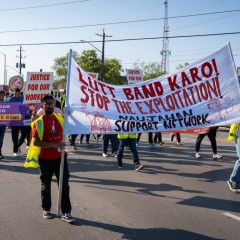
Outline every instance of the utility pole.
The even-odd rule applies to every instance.
[[[104,68],[104,59],[105,43],[105,38],[108,37],[113,37],[109,35],[105,35],[104,29],[103,28],[103,32],[102,36],[101,34],[95,34],[102,37],[103,37],[102,48],[102,57],[101,66],[101,70],[100,75],[101,81],[104,81],[104,75],[105,77]]]
[[[168,23],[168,0],[166,0],[164,1],[165,9],[164,26],[163,33],[163,44],[161,52],[162,57],[161,68],[162,72],[167,73],[169,73],[169,56],[171,53],[171,51],[169,51],[169,41],[168,34],[169,30]]]
[[[22,51],[25,51],[23,50],[22,50],[22,46],[20,46],[20,50],[16,50],[20,52],[19,59],[19,63],[16,63],[16,68],[19,68],[20,69],[19,72],[21,76],[22,70],[22,68],[25,68],[25,63],[22,63],[22,58],[26,58],[22,56]]]

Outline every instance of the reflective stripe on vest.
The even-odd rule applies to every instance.
[[[30,168],[35,168],[39,167],[38,161],[40,152],[41,151],[41,147],[35,146],[32,139],[28,150],[27,157],[24,164],[24,167],[27,168],[32,167]],[[38,119],[31,123],[31,124],[32,129],[35,123],[36,125],[36,129],[39,136],[39,139],[42,140],[44,131],[43,116],[40,116]],[[59,114],[53,113],[59,122],[62,128],[63,128],[64,120],[61,114]]]
[[[61,108],[62,110],[65,106],[66,95],[63,95],[61,99]]]
[[[136,134],[118,134],[118,138],[121,139],[134,138],[136,138]]]
[[[230,141],[235,141],[236,137],[237,137],[236,133],[239,125],[238,123],[234,124],[231,124],[228,137],[227,140]]]

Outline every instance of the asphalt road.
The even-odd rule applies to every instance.
[[[47,220],[43,218],[40,200],[40,183],[38,169],[24,169],[23,164],[26,154],[17,159],[12,156],[12,145],[9,129],[4,140],[3,152],[5,159],[0,162],[0,240],[7,240],[40,240],[57,239],[61,240],[126,239],[136,240],[181,239],[187,240],[194,239],[222,239],[235,240],[239,238],[240,211],[239,194],[234,193],[229,190],[226,182],[228,179],[236,159],[235,145],[226,141],[227,131],[219,131],[217,136],[218,150],[224,157],[218,161],[213,161],[209,142],[207,138],[203,141],[201,149],[201,159],[196,159],[194,150],[196,135],[182,134],[182,141],[183,145],[177,146],[175,142],[170,142],[168,134],[163,134],[164,145],[150,150],[146,141],[147,137],[143,134],[142,141],[138,147],[141,163],[145,165],[144,171],[135,173],[129,150],[125,152],[123,162],[125,169],[116,169],[116,159],[112,157],[105,158],[101,157],[101,141],[98,145],[92,137],[90,146],[78,144],[77,151],[68,146],[69,156],[71,199],[73,208],[72,215],[77,218],[75,224],[69,224],[60,220],[57,215],[57,186],[55,177],[52,184],[52,211],[55,215],[55,219]],[[24,143],[22,150],[26,147]]]

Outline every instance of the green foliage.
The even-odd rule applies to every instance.
[[[176,68],[178,70],[187,66],[188,65],[190,64],[186,62],[182,65],[183,64],[179,64]]]
[[[54,65],[52,67],[53,70],[55,70],[56,74],[60,79],[61,80],[65,81],[67,80],[67,76],[68,66],[69,53],[68,52],[65,56],[57,58],[55,58],[54,63]],[[73,51],[73,58],[75,61],[77,60],[79,56],[77,52],[75,51]]]
[[[142,63],[139,59],[133,64],[133,68],[139,69],[143,71],[144,82],[146,80],[152,79],[159,76],[164,75],[165,73],[161,71],[161,64],[157,62],[154,62],[147,64],[146,63],[142,61]]]
[[[101,68],[101,61],[97,56],[97,54],[95,50],[84,50],[80,56],[79,55],[78,61],[77,61],[80,67],[84,69],[84,71],[89,72],[99,73]]]
[[[100,80],[101,65],[101,61],[100,57],[99,59],[95,50],[84,50],[80,55],[75,51],[73,52],[73,56],[74,60],[78,63],[80,67],[84,69],[84,71],[97,73],[99,74],[99,78]],[[110,83],[113,84],[122,84],[120,77],[120,75],[123,70],[122,71],[122,66],[119,60],[115,59],[105,59],[104,66],[104,82]],[[67,79],[68,63],[68,59],[69,53],[64,56],[59,58],[54,59],[54,64],[52,68],[55,70],[56,74],[60,79],[66,81]]]
[[[119,61],[120,60],[114,59],[106,59],[104,66],[104,73],[105,71],[104,82],[106,82],[112,84],[117,84],[115,85],[123,84],[123,83],[120,77],[120,73],[123,72],[122,67],[122,66]]]

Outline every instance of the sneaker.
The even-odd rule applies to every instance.
[[[197,157],[195,158],[201,158],[200,154],[197,152],[195,156]]]
[[[117,168],[122,169],[123,167],[123,165],[119,163],[117,164]]]
[[[15,157],[18,157],[19,155],[19,153],[13,153],[14,158]]]
[[[18,149],[18,153],[20,156],[22,152],[20,146]]]
[[[0,160],[4,159],[5,158],[1,155],[3,154],[0,155]]]
[[[130,147],[129,146],[125,146],[124,150],[125,149],[126,150],[130,150]]]
[[[65,221],[69,223],[71,223],[75,221],[75,220],[71,215],[70,213],[66,213],[61,216],[61,220]]]
[[[49,211],[43,211],[43,217],[46,219],[52,219],[53,217],[51,212]]]
[[[161,142],[158,144],[163,145],[164,145],[164,142]]]
[[[227,182],[229,187],[232,192],[240,192],[240,190],[237,186],[236,183],[229,180]]]
[[[140,164],[136,164],[135,167],[135,171],[138,171],[143,169],[144,167],[144,166]]]
[[[105,153],[102,153],[103,158],[104,157],[108,157],[109,156]]]
[[[217,154],[213,154],[213,160],[217,160],[223,157],[222,155]]]
[[[74,143],[73,147],[75,151],[77,149]]]
[[[87,142],[85,143],[88,145],[91,143]]]
[[[177,142],[177,145],[181,145],[181,142]]]
[[[29,146],[26,146],[26,150],[30,149],[29,148]]]
[[[149,143],[149,149],[154,149],[155,148],[154,144]]]
[[[115,153],[112,153],[112,157],[118,158],[117,157],[117,152],[113,152]]]

